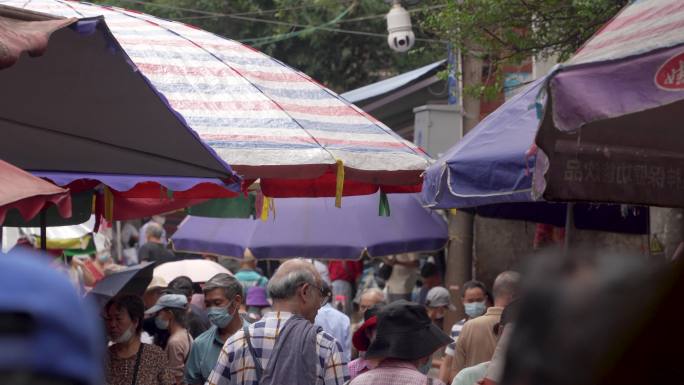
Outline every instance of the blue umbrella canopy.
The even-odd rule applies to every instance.
[[[532,195],[533,176],[544,171],[536,166],[536,147],[534,143],[540,121],[537,112],[537,103],[543,103],[539,96],[547,78],[543,77],[533,82],[487,117],[429,168],[424,175],[422,197],[428,207],[436,209],[462,208],[487,217],[532,221],[560,226],[564,226],[566,219],[566,204],[547,202]],[[574,205],[575,224],[576,228],[640,234],[648,233],[648,209],[635,207],[626,210],[618,205],[583,203]]]
[[[367,196],[347,197],[341,209],[335,208],[333,198],[288,198],[275,200],[276,215],[264,221],[247,219],[187,217],[172,238],[174,248],[179,251],[199,253],[208,253],[240,258],[249,250],[257,259],[274,259],[296,257],[339,259],[358,259],[366,252],[372,256],[378,256],[403,253],[438,250],[445,246],[448,239],[447,224],[441,216],[424,208],[417,194],[389,194],[388,198],[391,209],[391,216],[378,216],[378,194]]]

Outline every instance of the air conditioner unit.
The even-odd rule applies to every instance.
[[[462,126],[463,118],[459,107],[455,105],[424,105],[413,109],[415,118],[414,129],[414,143],[425,150],[428,154],[434,158],[438,158],[454,145],[462,137],[463,131]]]

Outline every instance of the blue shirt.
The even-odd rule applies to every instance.
[[[314,323],[333,336],[343,347],[343,356],[346,362],[349,362],[351,357],[351,341],[350,320],[348,316],[334,308],[329,302],[325,306],[319,309]]]
[[[189,385],[200,384],[204,384],[217,363],[220,353],[225,341],[222,341],[217,327],[213,324],[209,329],[194,339],[185,367],[185,382]],[[242,325],[249,325],[244,320]]]

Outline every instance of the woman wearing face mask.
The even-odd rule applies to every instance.
[[[111,385],[173,385],[174,381],[168,368],[168,362],[166,354],[158,347],[154,345],[145,344],[140,341],[140,336],[144,314],[144,305],[142,299],[133,295],[120,295],[109,300],[104,309],[107,335],[112,343],[108,351],[105,364],[106,384]]]
[[[174,379],[174,384],[179,385],[185,385],[184,376],[185,364],[188,358],[193,339],[185,326],[185,315],[187,312],[187,297],[179,294],[164,294],[158,299],[157,303],[145,312],[146,315],[154,315],[155,324],[159,330],[168,330],[169,334],[169,338],[165,350],[168,360],[168,364]]]

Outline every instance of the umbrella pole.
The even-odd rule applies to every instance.
[[[40,246],[41,250],[45,251],[47,250],[47,246],[46,221],[46,212],[44,208],[40,213]]]
[[[116,248],[117,256],[116,261],[119,262],[123,260],[122,257],[122,246],[121,221],[116,221]]]
[[[575,229],[574,214],[574,203],[569,201],[566,205],[566,217],[565,228],[564,245],[563,249],[564,251],[564,255],[567,255],[570,248],[571,238]]]

